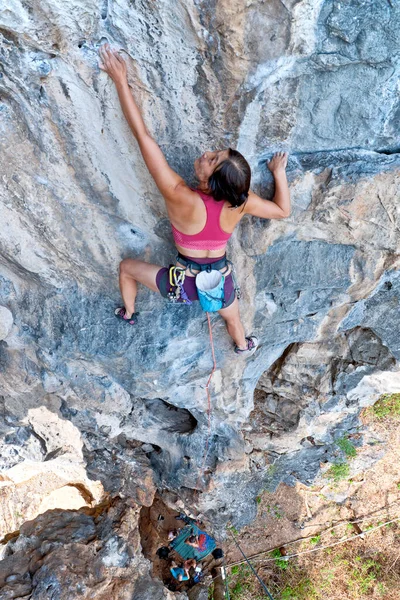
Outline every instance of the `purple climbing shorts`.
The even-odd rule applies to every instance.
[[[162,296],[167,298],[170,290],[169,277],[169,268],[163,267],[158,272],[156,276],[156,284]],[[225,277],[224,291],[225,303],[224,308],[229,307],[234,301],[236,296],[232,274],[231,273]],[[186,276],[184,282],[183,287],[190,301],[194,301],[199,299],[195,282],[195,277],[190,276]],[[215,258],[202,258],[184,257],[188,260],[191,260],[200,264],[212,264],[221,260],[221,257]],[[180,297],[177,302],[181,303],[184,301]]]

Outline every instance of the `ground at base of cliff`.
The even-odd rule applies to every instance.
[[[398,600],[400,585],[400,425],[399,415],[377,414],[371,409],[364,411],[363,420],[369,431],[368,443],[356,449],[348,437],[341,442],[347,459],[323,467],[323,476],[311,487],[300,485],[293,488],[282,485],[273,493],[267,490],[258,497],[258,516],[253,523],[239,532],[231,527],[226,548],[226,560],[231,600],[261,600],[265,595],[234,543],[233,538],[237,540],[276,600]],[[382,458],[369,467],[372,451],[377,451],[384,445],[388,448]]]

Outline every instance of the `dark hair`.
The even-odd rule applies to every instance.
[[[219,201],[226,200],[235,208],[241,206],[247,201],[251,177],[251,170],[249,165],[245,158],[237,151],[230,148],[228,158],[220,163],[209,178],[208,184],[211,194],[215,200]]]
[[[191,535],[188,539],[189,542],[193,543],[197,542],[197,537],[195,535]]]

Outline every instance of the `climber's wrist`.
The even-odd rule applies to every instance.
[[[121,77],[117,79],[113,79],[115,85],[117,89],[118,90],[129,89],[129,86],[128,81],[126,75],[125,77]]]
[[[273,171],[273,175],[275,180],[279,180],[286,181],[287,179],[286,172],[285,168],[280,168]]]

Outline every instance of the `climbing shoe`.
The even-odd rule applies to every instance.
[[[128,324],[130,325],[134,325],[137,323],[137,319],[138,313],[133,313],[129,320],[126,316],[126,311],[124,307],[120,307],[120,308],[115,309],[114,313],[117,318],[122,320]]]
[[[247,348],[245,349],[241,349],[237,346],[235,346],[235,353],[245,357],[251,356],[256,350],[258,346],[258,338],[254,336],[250,336],[250,337],[245,338],[247,343]]]

